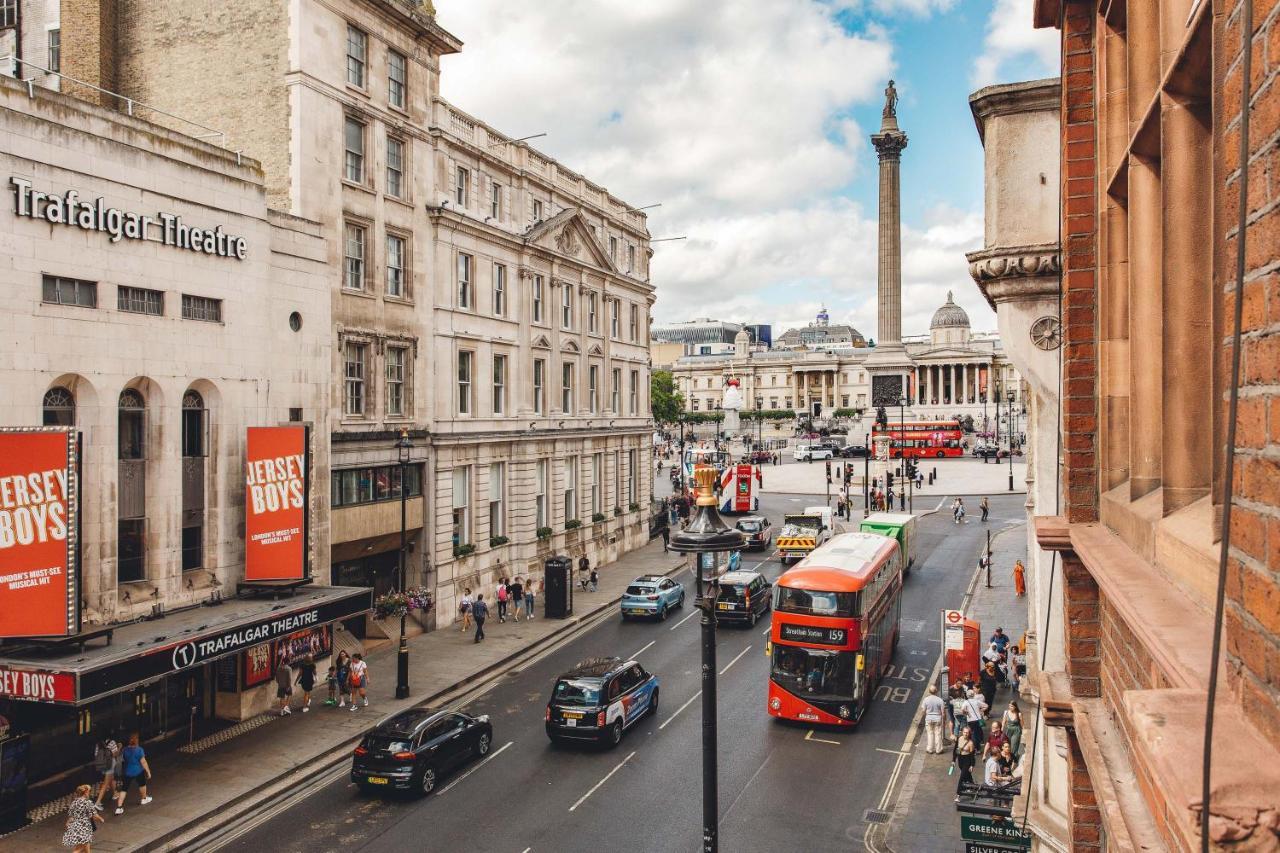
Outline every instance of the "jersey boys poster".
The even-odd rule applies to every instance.
[[[246,501],[245,580],[250,581],[302,579],[306,574],[307,465],[308,461],[306,428],[302,426],[252,427],[247,430],[246,454]]]
[[[76,526],[75,438],[74,430],[58,428],[0,428],[0,638],[65,636],[78,632],[77,593],[74,563]]]

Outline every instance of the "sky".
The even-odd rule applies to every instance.
[[[656,288],[655,323],[707,318],[774,325],[774,334],[808,323],[825,304],[834,323],[848,323],[875,338],[878,165],[868,136],[879,128],[886,84],[892,77],[899,92],[898,122],[910,139],[901,164],[904,335],[926,333],[932,313],[952,290],[978,330],[995,330],[995,318],[968,274],[965,253],[982,246],[982,152],[967,97],[985,85],[1053,76],[1058,66],[1057,32],[1032,30],[1029,0],[436,0],[437,22],[465,42],[461,53],[442,59],[443,97],[513,138],[546,132],[531,144],[635,206],[659,203],[647,221],[653,238],[684,236],[686,240],[654,243],[650,279]]]

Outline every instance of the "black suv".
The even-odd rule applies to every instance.
[[[860,458],[868,456],[869,452],[867,447],[863,445],[848,445],[840,450],[839,456],[846,458]]]
[[[350,777],[364,792],[381,788],[408,790],[424,795],[431,793],[442,775],[473,757],[482,757],[489,752],[492,742],[492,728],[487,715],[474,716],[463,713],[417,708],[403,711],[384,720],[366,735],[354,752]]]
[[[740,622],[754,627],[760,616],[771,609],[772,584],[759,572],[746,570],[729,572],[720,577],[716,618],[718,622]]]
[[[571,740],[601,742],[612,748],[620,742],[624,731],[646,715],[657,713],[659,698],[658,679],[635,662],[613,657],[585,660],[557,679],[545,713],[545,726],[548,737],[554,744]]]

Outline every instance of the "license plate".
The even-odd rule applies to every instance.
[[[389,784],[389,780],[385,777],[376,777],[370,776],[367,780],[369,784],[380,785],[385,785]]]
[[[582,719],[584,713],[578,712],[562,712],[562,716],[567,720],[571,721],[575,720]]]
[[[722,602],[718,604],[718,609],[723,610],[730,610],[734,608],[734,605],[731,603],[726,603]]]
[[[577,719],[570,718],[566,718],[564,721],[567,727],[576,727],[578,723]]]
[[[628,612],[634,615],[643,615],[649,612],[642,608],[633,608],[628,610]]]
[[[801,719],[813,721],[818,721],[820,718],[817,714],[802,713],[797,713],[797,717]]]

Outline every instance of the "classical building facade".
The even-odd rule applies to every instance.
[[[398,583],[399,531],[397,440],[403,431],[411,440],[408,582],[436,589],[439,613],[451,619],[462,588],[484,586],[498,576],[538,572],[544,553],[584,550],[596,560],[612,558],[646,539],[649,308],[653,301],[646,217],[599,186],[439,98],[441,62],[462,44],[436,22],[430,6],[403,0],[241,4],[239,16],[210,16],[202,3],[93,2],[84,4],[100,21],[115,14],[115,29],[63,22],[63,65],[78,78],[220,131],[219,143],[261,159],[270,202],[323,224],[331,272],[332,477],[323,490],[333,509],[330,582],[388,589]],[[177,25],[199,49],[175,63],[165,45]],[[135,105],[135,110],[163,124],[173,120]],[[246,50],[261,60],[244,64]]]
[[[1263,49],[1280,35],[1276,4],[1246,0],[1162,0],[1138,4],[1037,0],[1034,24],[1061,32],[1062,436],[1062,504],[1056,515],[1038,507],[1037,542],[1057,553],[1065,611],[1063,668],[1039,679],[1046,721],[1061,731],[1070,772],[1068,831],[1072,850],[1200,850],[1204,831],[1213,850],[1276,850],[1280,843],[1280,547],[1280,435],[1277,430],[1280,323],[1274,310],[1280,203],[1265,164],[1275,162],[1280,103],[1280,70]],[[1208,803],[1202,796],[1209,703],[1214,707]],[[1243,362],[1237,382],[1231,363],[1236,346]],[[1234,433],[1228,430],[1233,400],[1239,401]],[[1221,658],[1211,654],[1221,631]]]

